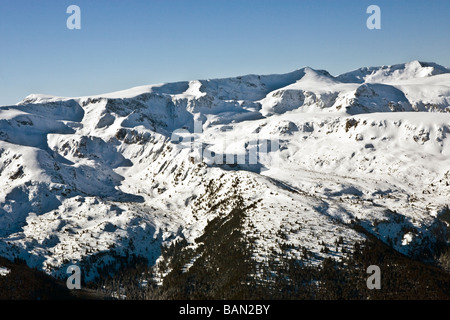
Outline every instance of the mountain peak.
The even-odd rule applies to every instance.
[[[441,74],[450,73],[450,69],[438,64],[430,62],[425,62],[417,60],[414,60],[407,63],[375,67],[365,67],[346,73],[340,75],[336,77],[339,81],[347,83],[354,82],[352,83],[377,82],[386,82],[416,78],[421,78],[433,76]]]

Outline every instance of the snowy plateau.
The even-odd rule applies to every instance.
[[[318,263],[328,256],[339,259],[342,250],[334,251],[337,242],[350,251],[354,243],[371,234],[404,255],[424,260],[436,259],[434,252],[437,245],[448,244],[450,206],[450,69],[433,63],[412,61],[404,64],[363,68],[333,77],[326,71],[305,67],[287,74],[251,75],[221,79],[199,80],[144,86],[96,96],[72,98],[33,94],[15,105],[0,107],[0,256],[10,259],[21,258],[29,265],[56,277],[65,277],[68,265],[80,265],[85,281],[98,277],[98,266],[113,262],[116,257],[133,255],[147,259],[150,265],[162,264],[161,249],[183,239],[191,249],[196,247],[209,224],[216,218],[226,218],[237,205],[244,209],[243,234],[253,239],[252,260],[263,262],[278,252],[300,259],[304,247],[310,252],[310,263]],[[210,150],[217,156],[245,156],[250,146],[266,151],[258,154],[256,163],[222,164],[198,158],[198,150],[188,142],[195,141],[201,150]],[[173,133],[182,129],[189,136],[174,142]],[[278,141],[277,148],[267,148],[267,142]],[[185,269],[193,265],[198,257],[193,257]],[[196,123],[200,123],[201,133],[195,130]]]

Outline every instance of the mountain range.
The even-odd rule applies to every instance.
[[[220,79],[198,80],[142,86],[122,91],[86,97],[59,97],[33,93],[15,105],[0,107],[0,256],[10,259],[21,258],[30,266],[56,277],[65,277],[68,265],[80,265],[86,282],[99,276],[101,267],[114,262],[117,257],[141,257],[156,268],[168,263],[162,254],[165,248],[181,241],[190,249],[200,248],[206,233],[220,219],[227,219],[237,207],[242,211],[242,234],[252,240],[251,260],[265,264],[277,254],[300,260],[305,249],[309,252],[308,263],[317,264],[329,256],[338,259],[358,241],[373,236],[403,255],[429,263],[439,263],[438,249],[449,244],[450,202],[450,69],[434,63],[413,61],[397,65],[363,68],[335,76],[326,71],[305,67],[286,74],[250,75]],[[162,267],[156,277],[160,283],[170,271]],[[197,263],[200,253],[182,267],[187,270]]]

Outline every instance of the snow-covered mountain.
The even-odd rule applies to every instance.
[[[341,236],[349,251],[354,242],[366,238],[355,223],[402,253],[415,257],[433,259],[434,246],[448,242],[448,224],[441,218],[450,204],[450,70],[437,64],[414,61],[400,65],[364,68],[337,76],[306,67],[287,74],[271,75],[252,75],[223,79],[200,80],[145,86],[97,96],[69,98],[32,94],[16,105],[0,107],[0,255],[9,258],[20,257],[33,266],[55,275],[65,275],[67,265],[82,264],[85,278],[92,279],[98,274],[95,267],[110,262],[118,255],[133,254],[147,258],[152,265],[161,261],[161,247],[183,238],[194,248],[209,222],[218,217],[226,217],[237,205],[245,209],[245,233],[255,239],[254,259],[260,261],[289,244],[289,256],[300,257],[302,247],[312,252],[311,264],[329,255],[339,257],[342,253],[333,251],[334,244]],[[324,245],[332,249],[326,253],[321,250]]]

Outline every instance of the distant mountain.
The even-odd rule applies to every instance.
[[[435,63],[423,62],[415,60],[404,64],[400,64],[378,67],[366,67],[358,69],[357,70],[342,74],[336,77],[340,81],[348,83],[351,82],[359,83],[370,82],[385,82],[417,78],[421,78],[450,73],[450,69],[442,66]]]
[[[437,264],[441,249],[448,245],[448,215],[450,184],[450,70],[435,63],[412,62],[391,66],[363,68],[334,77],[326,71],[305,67],[287,74],[251,75],[222,79],[198,80],[145,86],[89,97],[59,97],[32,94],[16,105],[0,107],[0,255],[9,259],[22,258],[30,265],[55,276],[65,277],[67,266],[74,264],[82,266],[84,280],[92,280],[122,263],[142,258],[155,267],[155,279],[160,282],[170,273],[170,248],[183,243],[182,252],[194,252],[182,265],[184,271],[197,266],[203,254],[212,254],[201,243],[212,243],[218,239],[251,239],[251,260],[270,267],[277,255],[315,265],[330,257],[338,259],[354,249],[354,244],[372,236],[406,256]]]

